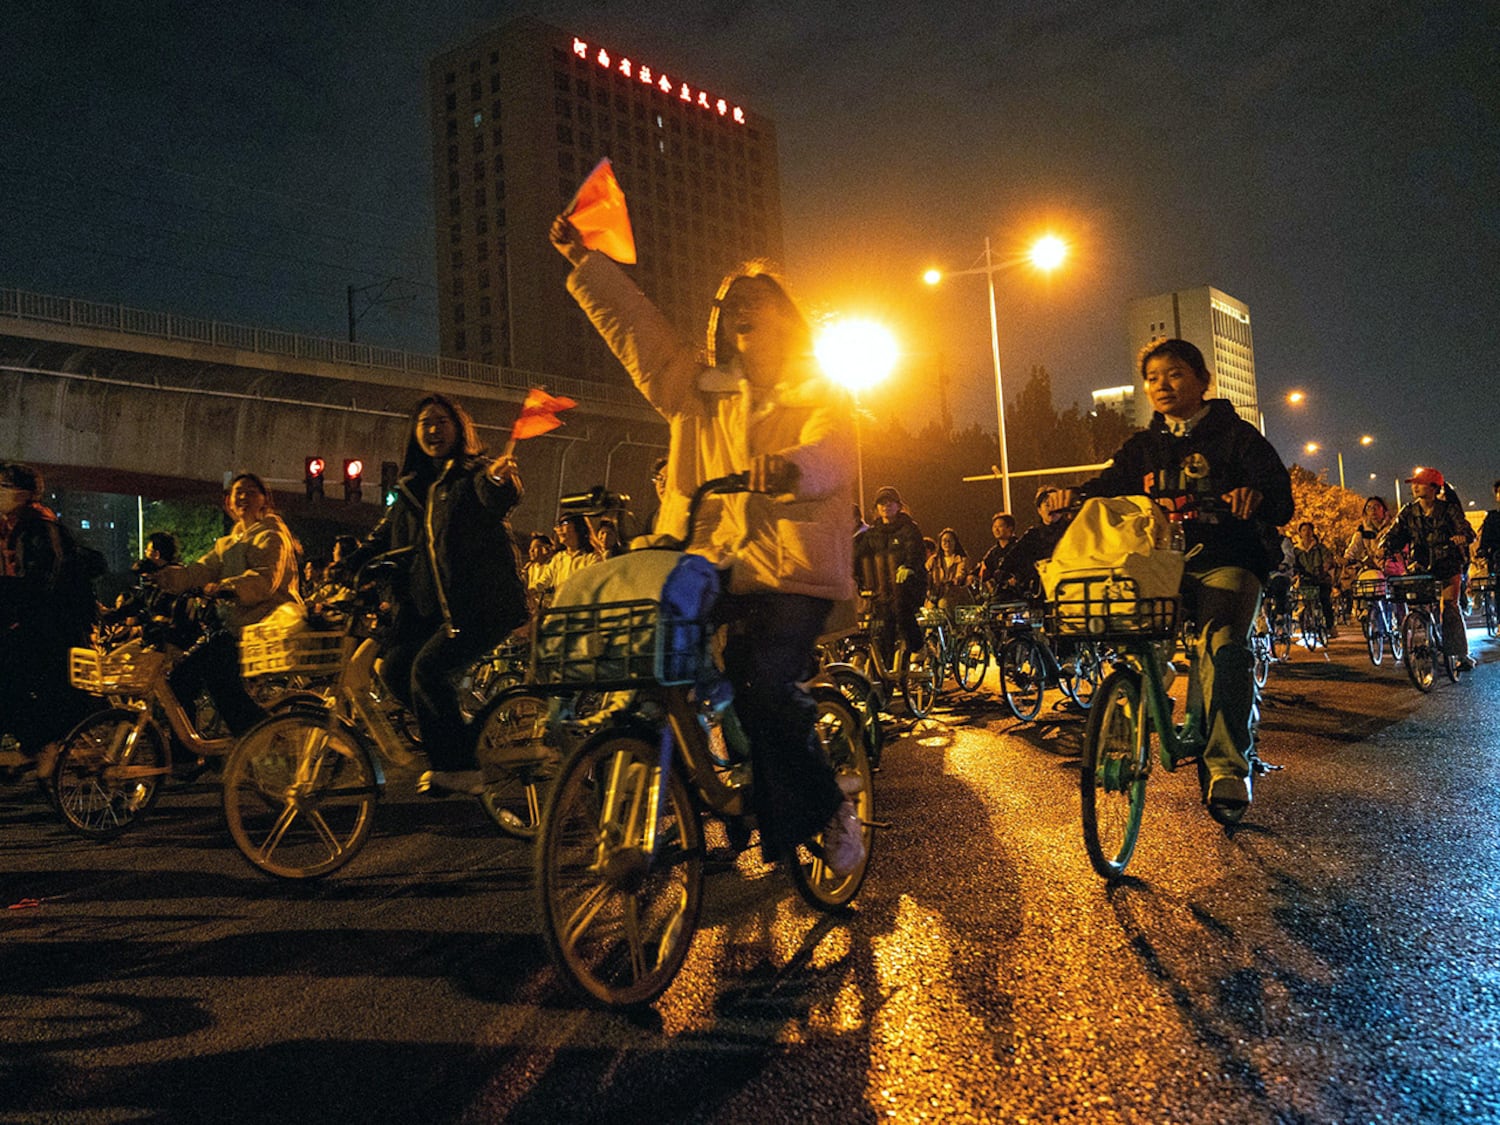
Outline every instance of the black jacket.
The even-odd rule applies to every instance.
[[[920,604],[926,590],[925,548],[920,528],[906,511],[899,511],[892,523],[876,522],[854,538],[854,562],[855,578],[861,590],[871,591],[879,598],[886,599],[894,597],[899,589],[912,604]],[[913,572],[904,583],[897,583],[896,572],[904,566]]]
[[[366,539],[344,564],[351,572],[378,554],[405,547],[416,548],[410,557],[405,602],[424,619],[444,621],[460,631],[474,630],[497,643],[528,619],[527,599],[519,570],[518,552],[507,517],[520,501],[520,492],[511,482],[495,483],[486,475],[487,463],[481,456],[449,461],[440,476],[412,471],[398,479],[397,498]]]
[[[996,593],[1003,597],[1010,593],[1020,597],[1039,598],[1042,592],[1041,578],[1037,566],[1051,557],[1071,521],[1060,519],[1051,524],[1043,523],[1031,527],[1016,541],[997,569]]]
[[[1403,506],[1396,518],[1381,536],[1380,549],[1384,554],[1392,554],[1410,545],[1413,560],[1419,569],[1429,572],[1443,582],[1462,572],[1467,564],[1467,545],[1475,536],[1459,504],[1438,499],[1430,516],[1423,512],[1420,504],[1414,501]],[[1462,544],[1452,542],[1455,537],[1465,539]]]
[[[82,557],[71,534],[47,507],[35,502],[19,510],[5,549],[14,552],[17,574],[0,578],[0,631],[20,627],[30,636],[64,646],[87,644],[97,609],[89,574],[82,566]]]
[[[1161,413],[1154,413],[1147,429],[1132,436],[1114,456],[1111,468],[1079,489],[1083,496],[1149,495],[1156,490],[1193,493],[1217,497],[1243,486],[1255,489],[1262,494],[1261,504],[1249,520],[1226,519],[1218,523],[1189,520],[1183,525],[1188,549],[1201,544],[1203,549],[1190,560],[1188,569],[1199,572],[1219,566],[1236,566],[1251,570],[1263,583],[1280,559],[1278,527],[1292,519],[1294,508],[1289,473],[1274,448],[1255,427],[1241,419],[1227,400],[1210,398],[1209,412],[1185,438],[1174,437]]]

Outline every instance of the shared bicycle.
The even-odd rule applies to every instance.
[[[589,687],[614,693],[618,706],[602,715],[602,726],[564,758],[543,814],[534,858],[545,944],[563,981],[585,998],[608,1007],[650,1004],[670,986],[685,960],[696,929],[702,899],[705,817],[720,820],[733,847],[749,841],[752,775],[748,753],[709,650],[712,626],[705,616],[678,613],[662,598],[550,607],[538,621],[533,650],[533,689],[545,693]],[[820,836],[791,850],[787,866],[800,895],[821,911],[839,911],[854,899],[868,872],[875,825],[872,772],[857,716],[836,688],[814,683],[815,734],[834,769],[841,791],[855,804],[866,857],[856,868],[840,875],[825,861]],[[745,477],[739,474],[704,482],[692,500],[689,528],[704,496],[745,490]]]

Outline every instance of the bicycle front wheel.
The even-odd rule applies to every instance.
[[[1046,680],[1045,658],[1040,645],[1030,635],[1008,638],[1001,647],[1000,668],[1003,694],[1008,707],[1016,718],[1024,722],[1034,721],[1040,711]]]
[[[821,835],[812,841],[793,849],[791,871],[793,881],[802,897],[814,908],[830,912],[842,909],[852,901],[865,880],[873,852],[873,826],[874,817],[873,772],[860,735],[858,718],[836,690],[814,687],[813,692],[817,706],[815,735],[832,765],[844,791],[850,795],[860,822],[865,855],[857,869],[843,875],[837,874],[826,865],[820,852]]]
[[[1072,702],[1082,711],[1089,711],[1103,677],[1103,662],[1097,646],[1091,642],[1078,642],[1073,658],[1061,666],[1060,685]]]
[[[1083,838],[1091,864],[1098,874],[1112,880],[1123,873],[1136,847],[1143,812],[1150,765],[1150,722],[1143,704],[1141,674],[1131,668],[1117,668],[1104,681],[1089,714],[1081,765],[1080,782]]]
[[[831,664],[823,669],[821,676],[833,685],[860,720],[866,755],[872,768],[879,768],[883,749],[884,733],[880,718],[881,700],[879,692],[866,677],[848,664]]]
[[[700,826],[689,792],[675,769],[669,772],[659,806],[656,798],[660,772],[658,747],[638,738],[604,730],[566,756],[541,820],[535,859],[543,937],[554,966],[570,988],[591,1001],[615,1008],[650,1004],[671,984],[687,956],[700,911],[704,860]],[[655,845],[648,834],[653,809]]]
[[[954,669],[956,681],[965,691],[973,691],[981,685],[990,663],[990,654],[988,641],[984,633],[979,631],[970,631],[957,640],[954,656]]]
[[[533,839],[536,835],[546,788],[555,776],[561,756],[556,748],[547,744],[549,699],[527,688],[509,688],[490,701],[475,722],[478,729],[475,751],[485,784],[479,800],[488,815],[504,833],[520,839]]]
[[[152,807],[169,772],[168,754],[161,730],[140,712],[119,708],[103,711],[84,720],[65,737],[53,771],[53,800],[65,824],[77,834],[96,840],[108,840],[127,830]]]
[[[903,689],[906,708],[911,717],[920,719],[928,715],[935,702],[941,687],[942,672],[940,659],[931,644],[927,644],[910,656],[903,674],[904,678]]]
[[[1430,625],[1424,611],[1409,611],[1403,626],[1404,666],[1414,687],[1424,693],[1432,691],[1434,681],[1434,654]]]
[[[1272,660],[1271,643],[1269,634],[1257,633],[1251,638],[1251,647],[1253,659],[1253,678],[1257,688],[1264,688],[1268,680]]]
[[[368,748],[356,732],[329,713],[295,712],[266,719],[244,735],[229,755],[224,771],[223,807],[232,839],[247,862],[277,878],[298,879],[321,877],[343,866],[359,852],[368,838],[381,780]]]

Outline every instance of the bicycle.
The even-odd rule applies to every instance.
[[[1472,597],[1478,599],[1482,607],[1481,612],[1486,636],[1492,639],[1500,634],[1500,622],[1497,617],[1494,595],[1495,591],[1495,579],[1493,575],[1486,574],[1471,580],[1469,588]]]
[[[825,669],[836,664],[849,665],[879,690],[881,709],[885,709],[899,691],[909,717],[924,719],[930,712],[941,689],[942,673],[939,667],[940,658],[931,645],[925,644],[918,653],[908,653],[905,641],[898,641],[894,655],[888,662],[875,638],[873,597],[866,591],[860,591],[863,608],[858,611],[856,628],[824,639],[819,646],[821,663]]]
[[[67,827],[85,837],[103,841],[123,833],[154,806],[164,782],[175,771],[174,748],[178,746],[196,759],[222,758],[232,750],[234,737],[211,730],[215,717],[207,709],[191,714],[173,690],[168,675],[183,652],[143,633],[112,649],[76,648],[70,650],[69,680],[79,689],[111,700],[111,706],[84,719],[63,738],[51,770],[50,790],[54,804]],[[317,694],[293,689],[271,700],[272,711],[318,701]],[[306,671],[325,674],[331,666],[324,660],[311,659]]]
[[[1312,583],[1299,580],[1294,587],[1297,626],[1304,646],[1310,653],[1322,648],[1326,649],[1328,641],[1328,625],[1322,609],[1318,587]]]
[[[1401,632],[1397,623],[1395,604],[1388,596],[1387,578],[1378,571],[1365,571],[1354,581],[1354,596],[1360,605],[1361,631],[1367,642],[1367,651],[1372,665],[1377,667],[1382,664],[1385,650],[1389,648],[1393,661],[1399,663],[1403,661],[1404,649]]]
[[[1253,659],[1252,672],[1257,689],[1263,689],[1268,681],[1270,669],[1275,660],[1273,651],[1271,629],[1265,605],[1263,601],[1258,608],[1250,639],[1250,647]]]
[[[1387,586],[1391,596],[1405,604],[1406,613],[1400,627],[1401,639],[1404,649],[1403,662],[1411,683],[1424,694],[1431,691],[1435,681],[1435,665],[1440,654],[1447,679],[1457,683],[1461,674],[1455,657],[1445,651],[1442,627],[1441,590],[1438,582],[1432,575],[1424,573],[1409,574],[1387,578]]]
[[[349,862],[366,844],[376,803],[385,790],[385,766],[411,771],[421,764],[414,745],[402,732],[404,709],[380,684],[375,667],[388,625],[380,607],[390,601],[383,587],[394,552],[376,558],[363,568],[353,599],[339,607],[346,621],[341,632],[266,635],[244,651],[247,668],[295,669],[320,649],[333,654],[338,673],[325,701],[269,718],[247,732],[232,749],[224,769],[223,806],[232,839],[247,862],[265,873],[285,880],[326,876]],[[475,711],[471,723],[484,785],[478,802],[500,830],[519,839],[535,838],[543,793],[561,756],[549,720],[549,700],[521,684],[502,688]],[[491,654],[476,669],[497,658]]]
[[[1021,722],[1031,722],[1039,715],[1046,686],[1056,684],[1070,701],[1082,711],[1088,711],[1103,676],[1104,659],[1097,645],[1087,638],[1062,637],[1053,630],[1053,624],[1043,605],[1023,601],[994,603],[990,606],[993,634],[991,644],[997,652],[1002,695],[1010,712]],[[1070,659],[1060,661],[1056,647],[1066,643],[1074,649]]]
[[[747,750],[708,651],[711,626],[704,617],[676,613],[665,600],[640,600],[551,608],[539,621],[532,653],[535,689],[546,692],[589,686],[630,694],[631,703],[607,714],[601,729],[565,757],[543,814],[534,860],[545,942],[556,969],[570,988],[590,1001],[611,1007],[648,1005],[669,987],[688,955],[702,900],[705,815],[722,819],[733,843],[748,844],[751,774]],[[835,769],[842,791],[854,801],[866,850],[864,862],[844,876],[834,873],[821,856],[821,837],[793,849],[788,866],[801,897],[821,911],[838,911],[852,902],[868,872],[875,825],[871,768],[855,714],[836,689],[815,684],[816,734]],[[690,504],[689,529],[704,496],[744,490],[745,477],[738,474],[706,481]]]

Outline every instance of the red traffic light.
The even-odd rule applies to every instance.
[[[362,475],[363,464],[361,459],[346,459],[344,462],[344,475],[346,480],[353,481],[360,479]]]
[[[323,476],[325,469],[325,462],[323,458],[314,456],[305,459],[305,477],[310,478],[317,478]]]

